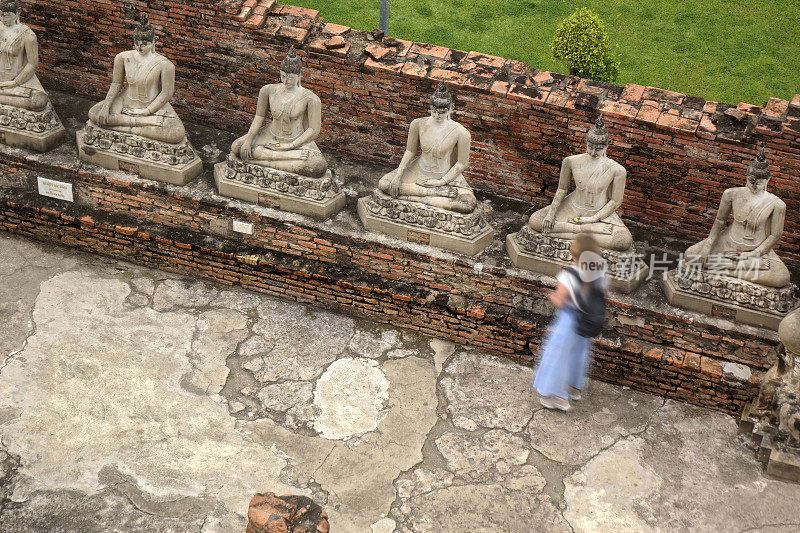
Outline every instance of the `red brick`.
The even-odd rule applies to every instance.
[[[787,109],[788,111],[789,102],[785,100],[777,98],[770,98],[766,104],[763,109],[763,114],[768,116],[780,118],[786,115]]]
[[[417,43],[415,42],[408,53],[414,54],[432,56],[441,59],[446,59],[451,50],[444,47],[422,43]]]
[[[743,111],[736,108],[730,108],[724,111],[724,115],[732,118],[736,120],[741,122],[747,118],[747,112]]]
[[[428,76],[433,79],[444,81],[449,84],[460,85],[466,81],[467,76],[463,73],[440,68],[433,68]]]
[[[337,49],[345,47],[347,44],[343,37],[337,35],[330,38],[330,39],[326,40],[324,44],[325,44],[326,48],[331,49]]]
[[[641,100],[643,95],[646,88],[645,86],[634,84],[629,83],[625,87],[621,95],[621,99],[628,101],[637,102]]]
[[[647,105],[643,105],[640,109],[636,117],[637,120],[644,122],[653,124],[657,123],[661,112],[659,108]]]
[[[278,36],[291,40],[297,43],[301,43],[305,41],[309,33],[309,31],[305,29],[288,26],[282,26],[277,33]]]
[[[712,359],[708,357],[701,357],[701,369],[702,373],[708,375],[714,379],[722,379],[722,364],[718,360]]]
[[[327,35],[343,35],[351,31],[351,28],[347,26],[331,23],[327,23],[323,29],[323,33]]]
[[[684,94],[654,87],[646,87],[642,95],[642,99],[647,100],[652,100],[663,103],[666,102],[673,104],[681,104],[685,96]]]
[[[390,48],[385,47],[378,43],[374,43],[366,47],[365,52],[374,59],[379,61],[394,51]]]
[[[666,113],[662,113],[657,122],[659,126],[679,131],[690,133],[694,133],[698,126],[698,121],[679,116]]]
[[[631,120],[635,119],[639,110],[635,107],[631,105],[611,100],[603,100],[598,107],[598,111],[605,115]]]
[[[704,115],[701,119],[696,132],[697,136],[706,139],[712,140],[716,138],[717,129],[708,115]]]

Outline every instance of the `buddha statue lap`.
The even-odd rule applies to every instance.
[[[382,232],[406,240],[424,243],[470,255],[480,252],[491,242],[494,234],[462,172],[469,166],[471,135],[466,128],[450,118],[453,108],[452,96],[443,82],[431,97],[431,116],[413,120],[409,128],[406,149],[398,167],[382,177],[373,196],[359,199],[359,213],[367,229]]]
[[[648,272],[647,266],[637,256],[630,231],[616,212],[623,203],[627,174],[625,167],[605,156],[611,138],[601,115],[587,134],[587,153],[565,157],[562,163],[558,187],[551,204],[533,213],[528,223],[519,233],[510,235],[506,243],[515,266],[553,276],[573,261],[569,253],[569,243],[580,233],[590,233],[602,248],[609,267],[610,286],[625,293],[637,288]],[[575,189],[570,193],[570,185],[574,181]]]
[[[708,237],[687,249],[677,270],[671,271],[665,279],[668,297],[673,304],[712,314],[721,308],[728,309],[727,315],[751,324],[775,328],[786,313],[798,305],[788,269],[773,249],[783,233],[787,204],[765,189],[771,176],[766,154],[762,150],[748,168],[746,186],[724,190],[716,218]]]
[[[10,145],[42,152],[52,148],[63,141],[64,128],[50,103],[49,97],[36,76],[39,60],[39,51],[37,37],[31,29],[20,22],[21,11],[17,0],[0,0],[0,142]]]
[[[215,177],[220,194],[325,219],[344,207],[345,198],[331,172],[325,158],[315,142],[321,131],[321,101],[313,92],[301,85],[302,62],[293,46],[280,66],[281,82],[263,86],[259,93],[256,113],[247,134],[234,141],[227,162],[215,166]],[[268,112],[273,120],[267,122]]]
[[[175,91],[175,65],[169,60],[155,51],[156,39],[155,29],[144,14],[134,32],[135,49],[122,52],[115,57],[112,82],[105,99],[90,108],[87,127],[78,133],[79,152],[82,159],[113,170],[128,170],[146,177],[175,184],[184,184],[202,172],[202,162],[189,144],[184,125],[169,102]]]

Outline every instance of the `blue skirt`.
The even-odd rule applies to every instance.
[[[568,398],[567,386],[571,386],[580,389],[584,389],[586,384],[588,371],[591,360],[590,355],[593,340],[576,334],[577,311],[571,307],[566,307],[557,311],[551,326],[551,330],[544,342],[538,367],[536,371],[533,386],[541,396],[557,396],[563,398]]]

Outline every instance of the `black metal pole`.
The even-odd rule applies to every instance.
[[[385,36],[388,35],[389,7],[389,0],[380,0],[379,28]]]

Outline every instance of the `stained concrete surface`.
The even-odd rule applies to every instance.
[[[0,234],[0,439],[0,531],[100,531],[218,532],[243,531],[248,501],[256,491],[307,494],[326,508],[334,532],[547,531],[797,531],[800,526],[800,486],[765,478],[752,452],[737,436],[733,417],[593,381],[585,398],[569,414],[542,410],[530,390],[531,368],[486,353],[313,308]]]

